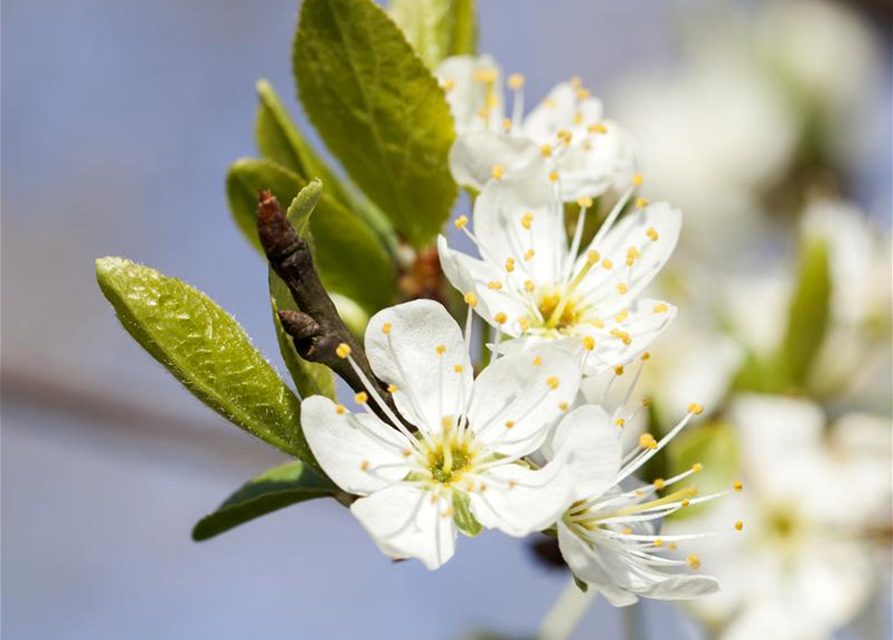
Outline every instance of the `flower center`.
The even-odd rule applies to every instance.
[[[471,433],[466,430],[458,429],[453,425],[449,425],[425,447],[425,455],[427,462],[427,470],[432,480],[440,484],[449,485],[458,482],[464,474],[473,468],[477,457],[478,449],[475,445]],[[452,423],[452,418],[447,418],[444,423],[448,420]]]
[[[561,295],[554,293],[542,296],[537,305],[547,327],[555,329],[559,331],[572,327],[577,324],[580,319],[581,313],[578,305],[575,300],[569,299],[565,300]]]

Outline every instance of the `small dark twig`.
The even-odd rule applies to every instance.
[[[257,214],[257,226],[260,240],[271,266],[289,288],[300,311],[284,310],[278,313],[284,329],[292,337],[299,355],[306,360],[326,365],[346,381],[355,392],[367,391],[363,381],[347,360],[339,357],[335,351],[342,342],[351,348],[351,356],[370,383],[377,386],[379,394],[388,404],[392,403],[384,385],[373,373],[363,349],[343,323],[334,304],[322,284],[314,267],[308,244],[293,228],[271,191],[260,190]],[[371,407],[379,412],[376,403],[370,403]],[[378,414],[387,421],[382,412]]]

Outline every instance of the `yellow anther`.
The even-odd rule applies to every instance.
[[[618,365],[614,367],[614,372],[616,376],[622,376],[624,372],[624,368],[622,365]]]
[[[468,216],[462,215],[458,218],[457,218],[454,224],[456,228],[461,230],[466,227],[469,221]]]
[[[342,415],[346,412],[346,408],[342,405],[338,403],[335,407],[336,414],[341,415]]]
[[[649,433],[644,433],[640,435],[638,443],[640,448],[645,449],[657,449],[657,442],[653,436]]]
[[[367,460],[363,460],[360,465],[360,467],[362,471],[366,471],[368,470],[370,466],[370,462]]]
[[[734,526],[737,531],[742,531],[744,527],[744,522],[740,520],[735,522]]]
[[[506,420],[508,421],[505,421],[504,425],[506,429],[511,429],[515,426],[515,422],[511,420]]]
[[[626,422],[624,418],[616,418],[614,422],[616,426],[620,427],[624,427]]]
[[[625,295],[628,291],[628,285],[625,283],[620,282],[622,283],[618,283],[616,287],[619,294],[621,295]]]
[[[692,465],[691,470],[694,473],[700,473],[703,469],[703,465],[700,463],[696,463]]]
[[[507,316],[504,312],[500,312],[496,314],[495,313],[494,319],[497,324],[504,324],[507,320]]]
[[[504,170],[502,166],[498,164],[494,164],[491,170],[491,174],[492,178],[498,180],[502,178],[504,173]]]
[[[537,355],[531,363],[535,366],[540,366],[542,363],[542,357],[538,355]]]
[[[642,209],[646,207],[650,204],[649,200],[643,197],[638,197],[635,202],[635,207],[638,209]]]
[[[607,270],[609,270],[613,268],[613,261],[607,258],[605,258],[602,262],[602,267]]]
[[[687,557],[686,561],[692,569],[698,569],[701,565],[700,560],[697,555],[692,554]]]
[[[658,538],[654,540],[654,546],[658,548],[662,547],[663,543],[663,540],[660,538]]]
[[[683,507],[687,507],[691,505],[690,500],[686,499],[685,499],[681,501],[681,506]]]
[[[507,118],[503,118],[502,123],[502,127],[505,132],[510,132],[512,128],[512,122],[511,120]]]
[[[486,105],[489,111],[490,110],[498,106],[499,101],[497,96],[495,94],[491,94],[486,97]]]
[[[463,371],[463,366],[460,364],[456,364],[454,367],[454,372],[458,374],[461,374]]]
[[[582,87],[582,79],[578,76],[573,76],[570,80],[570,84],[574,89],[578,89]]]
[[[548,108],[554,108],[556,107],[556,103],[554,99],[550,98],[545,98],[547,99],[543,100],[543,105]]]
[[[515,90],[519,89],[523,87],[525,83],[525,79],[523,75],[519,73],[513,73],[508,77],[507,82],[509,88]]]
[[[743,490],[743,483],[740,481],[736,481],[733,483],[733,487],[734,491],[739,492]]]
[[[659,239],[659,235],[657,231],[652,227],[649,227],[646,231],[646,233],[647,237],[653,241],[657,241]]]
[[[592,207],[593,203],[592,198],[588,197],[580,197],[577,201],[578,206],[582,208],[588,208]]]
[[[553,390],[559,388],[560,381],[558,377],[553,376],[546,379],[546,384]]]
[[[455,81],[452,79],[445,79],[442,84],[442,88],[447,92],[451,91],[455,86]]]
[[[481,492],[485,492],[487,490],[488,486],[484,483],[480,483],[478,490]]]
[[[488,289],[493,290],[498,290],[502,289],[502,283],[498,281],[492,281],[488,282]]]
[[[632,178],[632,182],[633,186],[638,187],[642,185],[644,180],[644,176],[640,173],[636,173]]]
[[[444,345],[439,345],[435,347],[435,351],[438,355],[442,355],[444,354],[446,350],[446,346]]]
[[[622,532],[625,535],[629,535],[633,533],[633,530],[630,528],[624,528]]]
[[[507,258],[505,263],[505,267],[506,271],[510,273],[514,271],[515,267],[515,260],[512,258]]]
[[[594,318],[589,321],[595,328],[602,329],[605,327],[604,321],[598,318]]]
[[[535,255],[535,250],[531,248],[531,249],[527,250],[524,255],[523,258],[524,261],[528,261],[532,259]]]
[[[645,398],[642,400],[642,404],[643,408],[647,408],[648,407],[651,405],[651,401],[649,398]]]
[[[642,361],[646,361],[650,359],[652,357],[651,356],[650,352],[646,351],[642,353],[641,358]]]
[[[631,267],[634,264],[635,260],[641,258],[641,253],[637,247],[632,246],[628,248],[626,256],[626,264]]]
[[[336,349],[336,355],[342,359],[346,359],[351,353],[351,349],[349,345],[345,343],[340,343]]]
[[[519,326],[522,331],[526,331],[529,329],[530,325],[529,320],[526,318],[522,318],[517,322],[519,322]]]
[[[604,124],[600,123],[596,123],[588,126],[586,130],[590,133],[595,133],[604,134],[608,132],[607,128]]]
[[[668,544],[668,548],[672,550],[676,550],[677,549],[677,545],[675,542],[671,542]]]
[[[491,68],[479,68],[475,70],[473,76],[473,80],[477,82],[487,83],[496,81],[496,71]]]
[[[517,486],[518,482],[512,479],[508,481],[508,489],[512,489]]]
[[[555,182],[559,180],[559,173],[554,171],[549,174],[549,179],[551,182]]]
[[[596,343],[594,338],[590,336],[585,336],[582,340],[582,344],[585,350],[591,351],[595,349]]]
[[[531,280],[526,280],[524,283],[524,288],[529,292],[533,292],[535,289],[535,283]]]
[[[569,407],[568,403],[566,402],[560,402],[558,406],[560,411],[565,412]]]
[[[398,387],[397,386],[393,384],[389,384],[387,388],[388,392],[392,394],[396,393],[398,391]]]
[[[597,263],[600,259],[600,253],[595,250],[591,250],[587,252],[587,261],[589,265],[593,265]]]
[[[467,292],[464,297],[466,304],[473,308],[477,305],[477,298],[474,293]]]
[[[653,486],[654,486],[656,490],[663,490],[665,487],[665,480],[663,479],[658,478],[653,481]]]
[[[401,452],[404,457],[410,457],[412,454],[412,450],[410,449],[405,449]]]
[[[631,344],[632,340],[630,334],[624,331],[615,328],[610,330],[610,336],[620,339],[625,345]]]
[[[482,109],[477,110],[476,115],[481,118],[485,120],[489,118],[489,110],[485,108],[480,108]]]
[[[579,88],[576,93],[578,99],[582,100],[585,99],[589,98],[591,96],[591,92],[588,90],[584,88]]]
[[[450,518],[453,516],[454,510],[450,507],[446,509],[440,514],[442,518],[446,518],[444,519]]]
[[[358,392],[355,396],[355,400],[357,404],[365,404],[368,400],[368,394],[365,392],[360,391],[362,392]]]
[[[391,323],[390,323],[385,322],[382,326],[382,333],[386,335],[388,335],[391,331],[391,327],[392,327]]]
[[[524,229],[529,230],[531,227],[534,217],[531,212],[527,212],[522,215],[521,222]]]
[[[702,405],[695,403],[691,403],[688,407],[688,411],[696,415],[700,415],[704,409]]]
[[[444,429],[448,429],[452,427],[453,423],[453,417],[449,415],[445,416],[443,416],[441,422],[442,426]]]
[[[565,145],[569,145],[573,138],[572,133],[568,130],[559,130],[556,135]]]
[[[655,305],[652,310],[655,313],[661,313],[669,311],[669,308],[667,304],[663,303],[658,303],[660,304]]]

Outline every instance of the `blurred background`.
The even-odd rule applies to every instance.
[[[119,254],[195,284],[236,317],[263,352],[284,372],[270,320],[266,267],[231,222],[224,190],[225,171],[235,158],[253,154],[254,82],[268,77],[305,125],[294,98],[289,59],[298,0],[264,2],[84,0],[34,2],[5,0],[2,10],[2,633],[10,639],[159,638],[274,636],[452,639],[483,629],[529,638],[567,580],[536,563],[526,544],[491,533],[463,543],[462,553],[436,574],[412,562],[395,565],[382,555],[344,509],[326,500],[279,512],[200,545],[190,541],[190,527],[244,481],[281,459],[201,406],[125,334],[94,283],[93,259]],[[789,295],[804,234],[857,238],[836,252],[856,257],[835,271],[841,330],[816,362],[829,379],[811,380],[808,395],[834,420],[857,411],[874,415],[889,438],[890,376],[891,76],[891,7],[889,2],[634,0],[618,3],[565,0],[479,0],[480,51],[493,54],[507,70],[526,73],[529,100],[538,100],[556,82],[576,74],[638,138],[650,198],[669,198],[689,216],[673,270],[683,282],[675,302],[698,309],[710,292],[743,291],[728,303],[741,353],[710,343],[692,346],[737,364],[772,346],[778,296]],[[889,638],[888,521],[877,524],[887,544],[868,567],[880,575],[853,606],[839,638]],[[635,610],[642,638],[700,638],[699,625],[667,603],[645,602]],[[676,353],[653,384],[669,407],[689,389],[723,378]],[[598,602],[575,637],[618,638],[625,614]],[[880,453],[874,484],[890,481],[888,440],[856,444]],[[679,321],[697,335],[701,318],[694,312]],[[728,393],[719,382],[712,402]]]

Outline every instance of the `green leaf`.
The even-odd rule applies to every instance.
[[[575,585],[582,593],[588,592],[589,584],[579,578],[574,574],[572,574]]]
[[[674,489],[681,489],[689,483],[696,484],[700,494],[722,490],[730,487],[735,479],[739,465],[739,453],[736,435],[732,427],[724,423],[714,422],[691,427],[675,438],[672,446],[666,448],[667,456],[667,475],[672,476],[690,469],[698,462],[704,466],[700,472],[689,477],[688,482],[679,483]],[[673,514],[673,518],[684,518],[698,513],[710,505],[695,505],[680,510]]]
[[[389,5],[389,11],[394,21],[402,30],[406,38],[420,58],[433,70],[443,59],[455,55],[475,53],[477,36],[476,27],[475,4],[474,0],[392,0]]]
[[[289,206],[286,214],[288,219],[299,235],[303,237],[307,235],[310,231],[310,221],[312,213],[322,197],[323,189],[320,180],[312,180],[307,186],[303,187],[294,198]]]
[[[114,308],[119,320],[131,336],[200,400],[225,418],[271,445],[308,462],[314,461],[301,432],[299,401],[254,346],[237,322],[203,293],[179,280],[166,277],[155,270],[118,257],[109,257],[96,260],[96,276],[102,292]]]
[[[262,78],[257,84],[259,102],[256,120],[256,137],[258,149],[262,156],[292,171],[305,179],[321,179],[329,193],[350,211],[361,217],[380,238],[385,247],[391,248],[397,244],[393,228],[383,213],[367,200],[357,195],[353,189],[345,185],[341,179],[316,152],[306,140],[287,112],[271,84]]]
[[[387,14],[370,0],[304,0],[294,46],[294,70],[305,110],[329,149],[339,159],[355,183],[387,214],[399,232],[418,248],[432,241],[448,218],[457,190],[448,170],[447,156],[454,137],[452,117],[442,89]]]
[[[453,489],[453,519],[458,529],[463,533],[469,536],[474,537],[481,533],[482,529],[482,525],[476,520],[470,508],[470,499],[469,494]]]
[[[333,494],[337,489],[333,484],[298,461],[292,461],[269,470],[244,484],[241,488],[225,500],[214,512],[203,518],[193,527],[192,536],[195,541],[204,541],[249,521],[285,507],[301,502]]]
[[[274,325],[281,354],[301,397],[305,398],[315,395],[322,395],[336,401],[336,384],[334,375],[329,368],[321,364],[309,362],[300,357],[291,338],[284,330],[278,316],[278,310],[299,310],[287,286],[270,267],[269,274],[269,283]]]
[[[373,313],[390,304],[394,296],[394,275],[392,263],[378,240],[368,227],[327,193],[323,193],[309,222],[315,264],[324,285],[329,291],[354,299],[366,312]],[[238,225],[255,246],[260,248],[256,227],[257,194],[260,188],[270,188],[281,204],[289,203],[307,184],[300,176],[281,166],[266,160],[242,159],[233,164],[227,176],[227,190],[230,207]]]
[[[797,287],[792,297],[786,333],[781,348],[780,359],[787,372],[791,384],[801,388],[805,384],[810,372],[810,367],[821,346],[829,322],[831,287],[828,248],[824,239],[805,239],[801,245]]]

